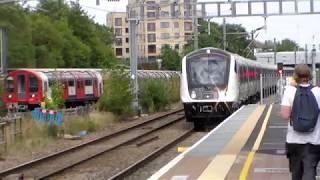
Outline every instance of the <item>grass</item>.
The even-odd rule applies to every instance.
[[[23,135],[22,137],[15,140],[13,138],[9,129],[7,129],[8,144],[7,149],[7,154],[14,154],[18,152],[25,153],[30,152],[34,152],[46,147],[51,144],[55,143],[59,138],[58,136],[59,132],[63,132],[66,134],[77,135],[81,131],[85,130],[90,133],[98,131],[101,131],[109,126],[115,121],[115,117],[112,113],[98,112],[91,112],[88,116],[84,117],[75,116],[71,116],[65,117],[63,125],[60,127],[54,126],[50,126],[41,122],[34,122],[31,118],[27,118],[23,119],[22,127]]]

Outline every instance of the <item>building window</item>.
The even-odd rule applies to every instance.
[[[175,33],[174,36],[176,39],[179,39],[180,35],[179,33]]]
[[[147,26],[147,30],[150,31],[154,32],[155,30],[155,23],[148,23]]]
[[[179,28],[179,22],[174,22],[174,28]]]
[[[179,50],[179,44],[175,44],[174,48],[175,50]]]
[[[161,17],[168,17],[169,16],[169,12],[167,11],[161,11],[160,14]]]
[[[148,34],[148,42],[156,42],[156,34]]]
[[[122,46],[122,38],[116,38],[115,41],[116,46]]]
[[[116,56],[122,56],[122,48],[116,48]]]
[[[186,22],[185,21],[184,26],[185,31],[192,31],[192,23],[190,22]]]
[[[170,1],[168,0],[160,0],[160,3],[163,4],[168,3]]]
[[[115,35],[117,36],[121,36],[122,34],[122,29],[120,28],[115,28]]]
[[[115,18],[115,26],[122,26],[122,18]]]
[[[126,48],[126,53],[129,53],[129,48]]]
[[[125,32],[128,33],[129,32],[127,27],[126,29],[125,27]]]
[[[161,39],[169,39],[170,38],[170,34],[168,33],[161,33]]]
[[[150,18],[155,18],[156,17],[156,13],[154,12],[147,12],[147,17]]]
[[[147,10],[155,10],[156,9],[156,5],[155,1],[148,1],[146,2],[147,6]]]
[[[156,53],[156,45],[148,45],[148,53]]]
[[[169,28],[169,22],[160,22],[160,28]]]
[[[129,43],[129,38],[127,38],[125,39],[126,43]]]
[[[185,40],[192,40],[192,34],[190,33],[185,33]]]

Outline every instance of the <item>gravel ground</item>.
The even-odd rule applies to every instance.
[[[36,149],[32,151],[28,152],[22,150],[14,153],[8,152],[4,154],[1,154],[0,163],[0,171],[12,167],[16,166],[23,163],[49,155],[53,153],[58,152],[63,150],[83,143],[102,136],[116,131],[123,128],[137,124],[140,122],[163,113],[164,112],[159,112],[161,113],[156,113],[149,116],[143,117],[136,119],[127,120],[121,121],[116,121],[109,125],[105,130],[98,132],[90,134],[86,136],[79,140],[73,140],[59,139],[51,142],[46,146],[40,149]],[[171,109],[176,109],[181,107],[180,102],[171,106]]]
[[[184,132],[193,127],[184,121],[180,121],[174,125],[146,136],[142,139],[136,141],[127,146],[124,146],[111,152],[106,153],[106,154],[76,166],[70,170],[65,171],[65,173],[59,175],[51,178],[52,179],[106,179],[117,173],[121,170],[129,166],[139,160],[143,158],[168,142],[169,139],[174,139],[179,136]],[[158,138],[139,146],[136,145],[140,143],[155,137]]]
[[[168,151],[157,158],[151,162],[141,169],[140,169],[134,173],[124,179],[127,180],[141,180],[146,179],[156,172],[162,167],[172,160],[173,159],[180,154],[177,150],[178,147],[190,147],[195,143],[200,140],[203,136],[207,134],[207,132],[195,132],[189,137],[174,147],[169,149]]]

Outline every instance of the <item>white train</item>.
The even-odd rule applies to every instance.
[[[276,92],[277,82],[277,70],[276,65],[264,64],[258,63],[255,61],[247,59],[235,54],[215,48],[208,47],[190,53],[183,58],[182,61],[181,87],[180,92],[181,99],[183,103],[187,121],[193,121],[196,129],[202,128],[205,124],[207,120],[214,120],[220,117],[226,117],[240,107],[241,104],[254,102],[260,96],[260,74],[262,73],[264,77],[263,79],[264,94],[272,94]]]

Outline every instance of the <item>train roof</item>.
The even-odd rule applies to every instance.
[[[195,51],[193,51],[187,54],[185,57],[190,56],[193,54],[196,54],[202,51],[209,49],[213,50],[230,55],[230,56],[235,57],[241,62],[246,64],[253,65],[260,67],[271,69],[275,69],[276,67],[276,65],[273,65],[265,63],[258,62],[254,60],[246,58],[234,53],[223,50],[218,48],[212,47],[205,47],[207,48],[202,48]]]

